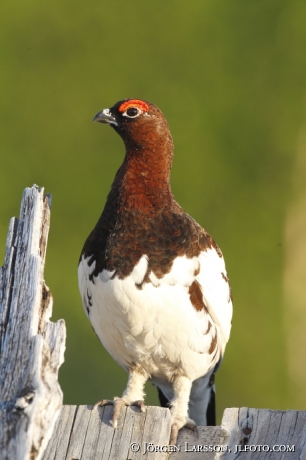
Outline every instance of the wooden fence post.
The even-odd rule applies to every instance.
[[[41,188],[34,186],[25,190],[23,194],[19,219],[11,218],[6,246],[5,264],[0,269],[0,448],[0,460],[33,460],[41,457],[51,435],[62,404],[62,393],[57,380],[58,370],[64,359],[66,330],[64,320],[53,323],[49,321],[52,311],[52,296],[43,278],[50,214],[50,196],[44,196]]]

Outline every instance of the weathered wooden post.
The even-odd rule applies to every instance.
[[[62,393],[57,381],[58,369],[64,360],[65,340],[66,333],[64,320],[53,323],[49,321],[52,311],[52,296],[43,278],[50,214],[50,196],[43,196],[43,189],[34,186],[25,190],[23,194],[19,220],[15,218],[11,219],[7,240],[4,266],[0,270],[0,364],[1,368],[0,381],[0,460],[40,459],[50,437],[62,404]]]

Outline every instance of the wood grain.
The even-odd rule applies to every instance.
[[[302,459],[306,460],[306,411],[292,411],[294,410],[281,411],[265,409],[244,408],[236,408],[226,409],[223,416],[221,427],[229,433],[228,446],[229,450],[224,457],[224,460],[234,460],[239,456],[239,460],[248,459],[254,460],[258,459],[262,460],[267,459],[271,460],[275,459],[280,460],[288,459],[293,460]]]
[[[54,434],[42,460],[138,460],[143,459],[200,460],[235,460],[239,455],[239,460],[250,459],[306,460],[306,411],[274,411],[267,409],[234,408],[225,410],[221,426],[213,427],[198,427],[198,436],[186,429],[180,430],[176,448],[168,446],[170,431],[170,414],[168,409],[156,407],[147,407],[145,413],[141,413],[135,408],[125,408],[120,415],[118,427],[115,431],[111,425],[112,406],[95,409],[90,406],[63,406]],[[139,445],[139,451],[132,453],[131,444]]]
[[[162,460],[168,457],[167,453],[144,453],[145,442],[160,446],[168,444],[170,433],[170,414],[168,410],[158,407],[147,407],[145,413],[141,413],[138,408],[134,407],[123,408],[118,421],[118,426],[115,430],[110,423],[113,407],[109,406],[94,408],[90,406],[63,406],[52,438],[49,443],[42,460],[103,460],[119,460],[158,459]],[[132,444],[139,445],[139,450],[133,453]]]
[[[6,245],[5,263],[0,269],[0,364],[1,368],[0,381],[0,444],[1,460],[39,459],[52,434],[53,428],[62,404],[62,393],[58,383],[58,369],[64,359],[65,339],[65,325],[63,321],[53,323],[49,321],[52,311],[52,296],[44,281],[43,275],[50,218],[49,196],[44,197],[43,189],[34,186],[25,190],[23,194],[19,219],[11,219]]]

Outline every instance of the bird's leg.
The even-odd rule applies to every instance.
[[[195,432],[197,432],[197,428],[196,424],[193,420],[188,417],[188,406],[192,384],[191,380],[184,376],[176,376],[173,382],[174,397],[171,403],[171,431],[169,444],[174,446],[177,440],[178,432],[182,427],[186,427],[191,429]]]
[[[142,412],[146,411],[145,410],[144,399],[144,386],[149,376],[141,369],[137,368],[131,368],[129,371],[129,376],[127,386],[121,398],[115,396],[113,401],[107,400],[102,400],[98,402],[95,406],[101,406],[109,404],[113,404],[114,408],[113,414],[111,422],[114,428],[118,427],[117,426],[118,418],[122,407],[133,405],[139,407]]]

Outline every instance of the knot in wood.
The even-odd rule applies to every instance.
[[[17,411],[22,411],[26,409],[33,401],[35,394],[33,391],[29,391],[29,392],[16,400],[15,406],[14,406]]]

